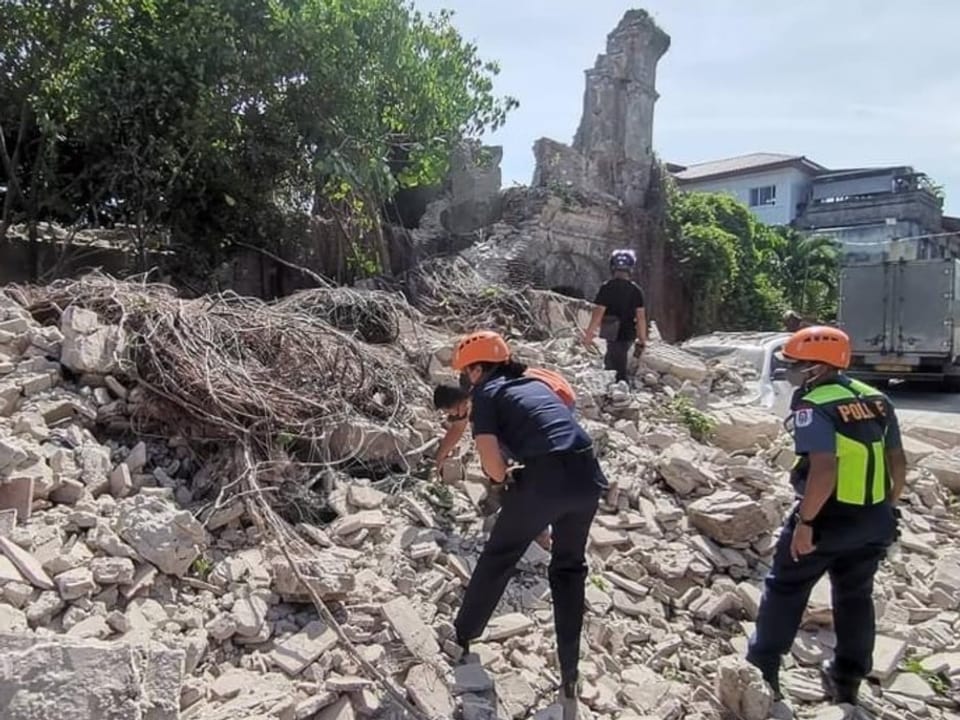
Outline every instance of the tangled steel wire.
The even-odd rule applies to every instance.
[[[482,328],[497,327],[533,340],[544,340],[547,336],[542,324],[536,321],[529,302],[522,289],[513,289],[491,283],[463,258],[456,257],[435,259],[423,263],[407,274],[405,286],[411,304],[425,315],[431,322],[443,325],[457,332],[467,332]]]
[[[347,333],[356,333],[363,341],[373,344],[388,344],[396,341],[400,331],[400,316],[409,312],[409,306],[398,296],[379,291],[358,292],[348,287],[314,289],[301,291],[277,301],[273,307],[282,312],[298,315],[306,314]]]
[[[405,395],[411,381],[409,370],[361,343],[308,310],[304,300],[273,305],[227,293],[195,299],[181,299],[171,287],[143,282],[119,281],[101,274],[90,274],[78,280],[59,280],[47,286],[18,289],[22,300],[38,320],[54,323],[64,309],[72,304],[97,312],[102,321],[121,326],[127,342],[127,371],[168,405],[174,424],[192,423],[223,437],[250,440],[267,447],[280,436],[309,442],[311,447],[324,448],[330,463],[349,458],[330,455],[324,440],[340,421],[358,416],[385,426],[405,420]]]

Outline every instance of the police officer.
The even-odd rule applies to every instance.
[[[799,499],[779,538],[771,570],[766,579],[755,632],[750,641],[747,659],[758,668],[779,697],[779,659],[791,648],[813,585],[827,572],[831,580],[836,648],[834,659],[823,664],[821,672],[827,694],[834,702],[855,704],[861,680],[870,672],[875,638],[873,578],[896,534],[895,505],[904,489],[906,466],[896,414],[888,397],[865,383],[847,378],[842,371],[849,366],[851,349],[848,335],[835,327],[814,326],[798,330],[785,344],[779,359],[788,364],[787,377],[796,388],[788,426],[792,424],[797,459],[790,477]]]
[[[631,279],[637,260],[633,250],[621,249],[611,253],[610,264],[612,278],[601,286],[594,301],[597,306],[583,339],[586,345],[592,346],[598,334],[606,341],[605,369],[616,371],[616,382],[627,381],[628,355],[631,345],[637,357],[642,353],[647,343],[647,323],[643,290]]]
[[[470,641],[481,635],[500,599],[516,564],[529,545],[548,525],[553,527],[552,554],[549,570],[563,697],[575,701],[587,571],[585,550],[589,529],[607,481],[593,453],[592,441],[548,383],[523,375],[525,367],[512,361],[507,343],[496,332],[482,331],[464,337],[457,343],[452,362],[453,369],[464,374],[472,387],[470,417],[475,443],[484,472],[496,483],[509,482],[503,495],[502,507],[467,586],[462,605],[455,620],[456,640],[466,653]],[[507,457],[523,465],[521,471],[508,471]]]

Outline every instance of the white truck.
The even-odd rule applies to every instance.
[[[960,391],[960,260],[950,258],[885,260],[845,265],[840,272],[838,314],[838,325],[851,337],[852,351],[851,375],[875,383],[895,379],[939,382],[946,390]]]

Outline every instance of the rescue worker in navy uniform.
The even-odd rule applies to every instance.
[[[637,358],[641,355],[647,344],[647,323],[643,290],[630,278],[636,265],[636,256],[633,250],[615,250],[610,257],[610,267],[613,277],[601,286],[594,302],[597,307],[585,332],[583,340],[587,346],[592,346],[598,334],[606,341],[605,370],[615,370],[617,382],[627,381],[628,355],[631,345]]]
[[[750,640],[747,659],[761,670],[764,677],[780,698],[779,673],[781,656],[791,649],[812,589],[825,572],[830,575],[836,644],[835,657],[820,667],[825,689],[832,702],[856,704],[860,684],[870,671],[875,639],[873,577],[898,533],[896,505],[905,485],[906,465],[897,417],[889,398],[871,386],[847,377],[841,372],[849,366],[851,349],[848,335],[835,327],[815,326],[798,330],[785,344],[779,359],[788,364],[787,377],[796,388],[788,425],[792,424],[797,460],[790,476],[799,500],[780,535],[771,570],[767,576],[754,635]]]
[[[547,383],[523,374],[523,366],[512,361],[507,343],[496,332],[482,331],[461,338],[455,349],[451,367],[464,375],[472,387],[470,417],[475,443],[483,469],[493,482],[507,482],[500,511],[469,582],[454,624],[457,643],[468,653],[470,641],[480,636],[497,606],[516,565],[528,546],[548,526],[552,526],[552,556],[549,569],[563,698],[576,702],[578,667],[585,600],[586,563],[585,551],[589,530],[607,481],[594,454],[591,438],[575,420],[570,409]],[[522,469],[509,469],[506,456],[522,465]]]

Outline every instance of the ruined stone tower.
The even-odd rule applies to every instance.
[[[599,55],[593,68],[587,70],[582,117],[572,147],[544,138],[536,142],[534,150],[537,162],[533,185],[548,187],[558,183],[579,189],[612,195],[634,206],[642,203],[649,185],[653,160],[652,141],[654,109],[658,94],[655,88],[657,63],[669,47],[670,39],[644,10],[629,10],[608,37],[606,53]]]

